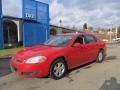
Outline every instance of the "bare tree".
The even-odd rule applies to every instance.
[[[86,22],[83,26],[83,30],[86,31],[87,29],[87,24]]]

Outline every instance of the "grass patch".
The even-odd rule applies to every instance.
[[[17,48],[12,48],[0,49],[0,57],[4,57],[11,56],[23,48],[24,47],[15,47]]]

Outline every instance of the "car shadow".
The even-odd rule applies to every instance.
[[[7,75],[13,72],[11,72],[11,71],[9,62],[10,58],[0,58],[0,77]]]
[[[68,72],[65,77],[66,78],[70,81],[67,81],[70,83],[74,81],[74,79],[72,78],[70,73]]]
[[[73,82],[74,80],[72,77],[73,74],[77,74],[80,73],[80,69],[82,68],[83,69],[88,69],[92,68],[91,63],[92,65],[95,61],[88,63],[75,68],[68,71],[65,77],[69,79],[69,83]],[[71,72],[76,71],[73,73]]]
[[[109,56],[105,58],[105,61],[108,62],[112,60],[116,60],[118,58],[115,56]]]
[[[100,90],[120,90],[120,84],[118,83],[116,78],[115,77],[111,77],[111,79],[109,80],[105,80],[103,84],[99,89]]]
[[[90,62],[86,64],[82,65],[70,70],[69,73],[76,70],[77,71],[74,73],[79,73],[81,71],[79,70],[80,68],[84,69],[88,69],[92,68],[91,64],[92,64],[96,61],[91,61],[93,62]]]

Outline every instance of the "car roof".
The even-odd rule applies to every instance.
[[[84,32],[77,33],[79,32],[75,33],[70,33],[60,34],[58,35],[69,36],[73,36],[86,35],[94,35],[92,33]]]

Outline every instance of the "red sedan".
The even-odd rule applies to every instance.
[[[58,35],[46,41],[44,44],[36,46],[29,48],[24,49],[15,54],[12,58],[10,62],[11,67],[12,71],[16,72],[19,74],[17,75],[28,77],[42,77],[49,76],[54,79],[59,79],[63,77],[65,77],[64,76],[68,70],[72,69],[81,65],[94,61],[98,62],[102,62],[106,54],[106,46],[104,42],[98,39],[98,38],[91,34],[83,33],[78,33],[76,34],[68,34]]]

